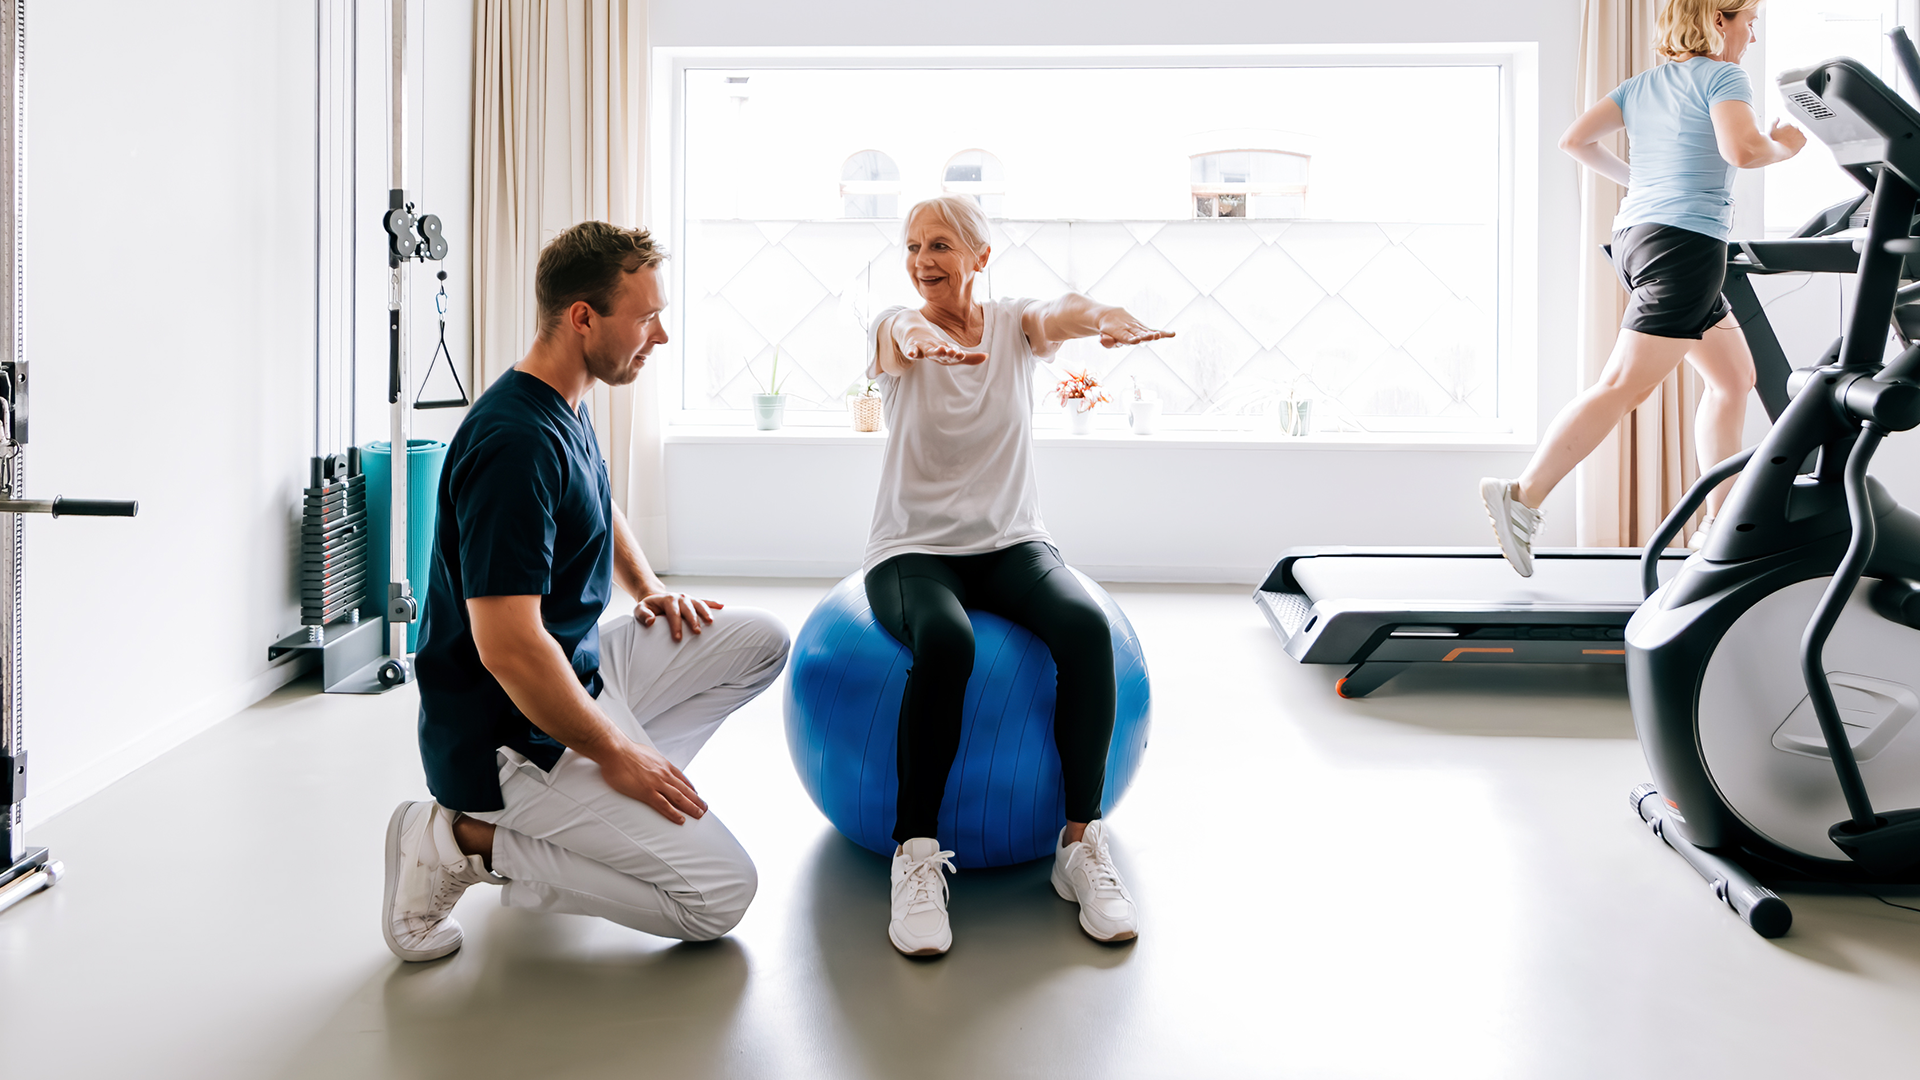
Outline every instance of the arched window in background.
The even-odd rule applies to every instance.
[[[847,157],[842,169],[840,192],[843,199],[843,217],[851,219],[891,219],[899,216],[900,175],[895,162],[885,153],[875,150],[864,150]]]
[[[1195,218],[1296,218],[1304,216],[1309,155],[1273,150],[1229,150],[1193,155],[1191,159],[1191,185]]]
[[[1004,168],[996,156],[981,149],[969,149],[954,155],[946,164],[943,176],[942,193],[972,197],[989,217],[1001,216],[1006,188]]]

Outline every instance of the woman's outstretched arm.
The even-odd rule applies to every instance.
[[[1625,122],[1619,107],[1610,97],[1605,97],[1576,119],[1563,135],[1558,147],[1581,164],[1625,187],[1630,183],[1630,166],[1609,148],[1600,144],[1600,140],[1625,128]]]
[[[976,365],[988,360],[985,352],[959,348],[919,313],[910,310],[900,312],[883,321],[877,332],[875,341],[879,371],[896,376],[904,375],[916,361],[925,360],[942,364]]]
[[[1071,292],[1051,301],[1029,305],[1022,317],[1022,327],[1035,354],[1049,356],[1061,342],[1078,338],[1098,337],[1103,346],[1109,348],[1146,342],[1175,336],[1173,332],[1149,328],[1120,307],[1101,304],[1082,294]]]

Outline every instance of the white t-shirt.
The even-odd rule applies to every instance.
[[[979,365],[950,365],[924,360],[914,362],[903,377],[880,371],[877,334],[886,321],[907,308],[893,307],[882,313],[869,332],[868,377],[877,377],[884,398],[883,410],[888,432],[877,499],[863,568],[870,569],[890,557],[908,553],[963,555],[991,552],[1032,540],[1051,541],[1040,516],[1037,484],[1032,461],[1032,381],[1036,364],[1052,357],[1035,354],[1022,328],[1022,316],[1032,299],[1003,299],[984,302],[984,333],[978,347],[955,345],[986,352],[989,360]]]

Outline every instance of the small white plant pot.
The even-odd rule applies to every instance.
[[[1067,405],[1071,433],[1077,435],[1091,434],[1094,429],[1094,404],[1084,399],[1071,399]]]
[[[1161,403],[1156,400],[1136,400],[1131,403],[1129,411],[1129,421],[1133,432],[1137,435],[1148,435],[1154,433],[1161,410]]]
[[[785,401],[788,395],[782,394],[753,394],[755,427],[759,430],[767,431],[778,430],[783,426]]]
[[[881,407],[882,399],[878,396],[855,396],[849,398],[848,404],[852,417],[852,429],[859,432],[874,432],[879,430],[881,419]]]

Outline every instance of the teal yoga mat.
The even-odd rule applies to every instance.
[[[444,441],[425,439],[408,440],[408,493],[409,521],[407,573],[414,597],[424,612],[436,520],[438,486],[448,446]],[[362,448],[361,465],[366,477],[370,530],[369,571],[366,610],[384,613],[387,607],[391,544],[391,443],[379,440]],[[416,651],[420,622],[407,626],[407,653]]]

